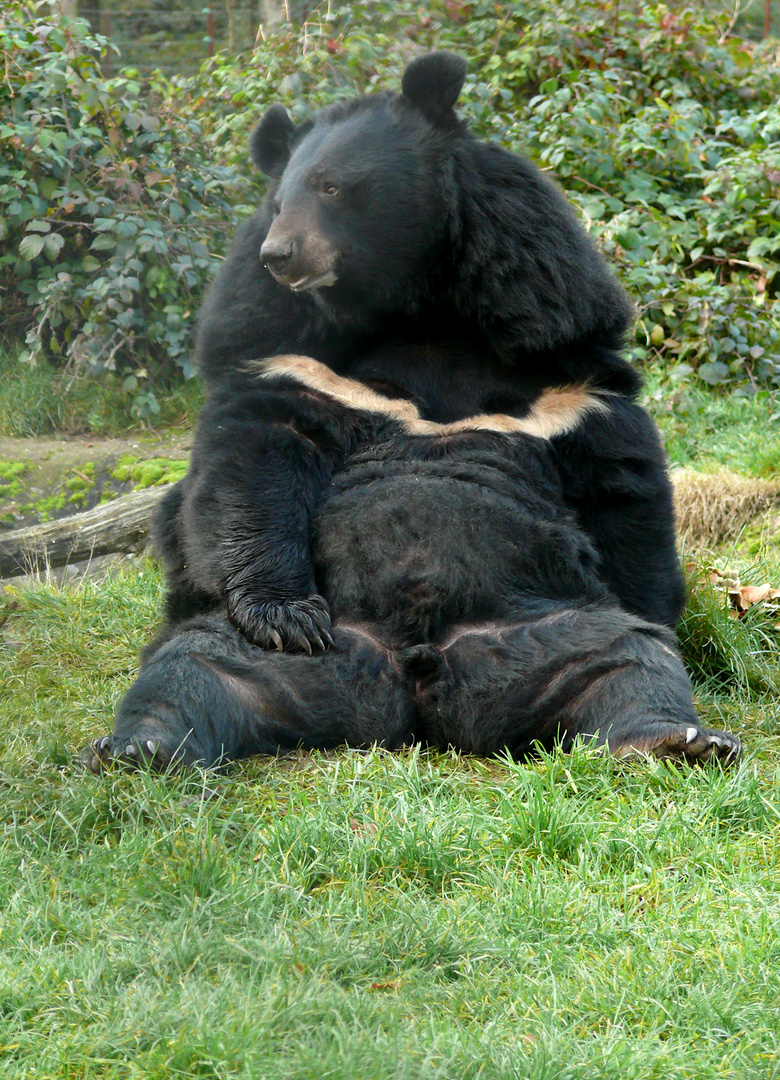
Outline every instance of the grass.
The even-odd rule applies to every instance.
[[[661,430],[671,467],[692,466],[701,471],[716,471],[724,467],[752,477],[767,479],[780,478],[780,394],[763,391],[752,397],[719,396],[711,391],[671,385],[655,370],[647,374],[645,403]]]
[[[78,748],[110,728],[113,705],[134,677],[137,652],[159,616],[161,583],[154,565],[73,588],[43,584],[0,591],[0,1076],[9,1080],[163,1080],[198,1077],[226,1080],[656,1080],[780,1080],[777,911],[780,904],[780,652],[772,614],[757,606],[740,622],[728,619],[724,595],[704,584],[702,573],[711,560],[750,581],[780,583],[780,557],[768,548],[759,563],[740,545],[699,556],[692,578],[697,584],[679,635],[706,723],[740,733],[747,753],[738,769],[680,768],[647,761],[617,762],[582,748],[520,764],[428,752],[303,754],[279,760],[254,759],[221,776],[85,775],[78,770]],[[676,400],[652,378],[648,391],[673,463],[769,476],[777,423],[771,401],[726,402],[690,391]]]
[[[114,436],[149,426],[192,425],[202,403],[202,392],[197,379],[163,391],[156,389],[160,412],[152,418],[142,418],[133,413],[134,393],[126,390],[120,379],[83,379],[71,384],[63,380],[55,369],[46,365],[32,366],[18,361],[14,352],[0,349],[0,435],[30,438],[55,432],[67,434],[88,432],[98,435]]]
[[[0,1073],[5,1078],[281,1078],[586,1080],[590,1079],[780,1078],[777,909],[780,902],[780,746],[775,695],[748,678],[701,679],[698,698],[709,723],[738,730],[748,746],[746,760],[736,771],[613,761],[583,749],[522,764],[413,751],[402,754],[342,752],[246,762],[226,776],[80,775],[74,750],[108,728],[113,703],[133,678],[136,654],[159,610],[160,580],[152,564],[71,590],[46,586],[6,590],[0,719],[5,736],[0,754]],[[717,609],[706,616],[704,643],[684,630],[687,650],[703,650],[719,618],[733,635],[722,648],[755,653],[757,641]],[[766,642],[753,664],[771,664]]]

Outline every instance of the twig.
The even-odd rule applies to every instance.
[[[765,273],[765,267],[738,259],[705,255],[701,255],[696,261],[690,264],[690,268],[696,265],[701,261],[712,261],[721,266],[726,265],[742,266],[760,273]]]

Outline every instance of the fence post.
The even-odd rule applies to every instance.
[[[763,37],[766,38],[770,35],[771,21],[771,0],[764,0],[764,14]]]
[[[110,78],[112,73],[112,53],[110,47],[107,46],[104,53],[102,64],[102,74],[105,79]],[[104,9],[101,12],[101,32],[102,36],[108,39],[111,33],[110,19],[110,15],[108,11]]]

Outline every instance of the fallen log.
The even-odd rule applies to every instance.
[[[57,567],[110,553],[140,551],[145,547],[149,533],[151,518],[158,501],[174,485],[161,485],[128,494],[84,512],[50,522],[0,534],[0,577],[11,577],[51,567]]]

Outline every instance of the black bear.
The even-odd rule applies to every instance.
[[[444,52],[414,59],[403,75],[402,92],[367,95],[326,108],[311,122],[296,128],[281,105],[270,108],[251,136],[251,157],[275,182],[262,208],[241,230],[203,306],[196,352],[209,394],[197,428],[189,474],[162,502],[156,532],[168,575],[167,626],[145,653],[139,677],[120,704],[113,734],[94,741],[88,761],[95,771],[114,761],[215,764],[255,753],[341,745],[399,747],[414,740],[484,754],[521,753],[584,736],[620,755],[637,750],[686,758],[735,759],[740,749],[735,736],[701,728],[673,636],[684,596],[675,549],[671,492],[656,428],[635,401],[640,379],[620,354],[632,307],[560,192],[530,162],[473,138],[453,110],[466,74],[463,60]]]

